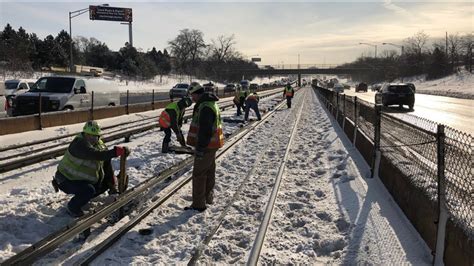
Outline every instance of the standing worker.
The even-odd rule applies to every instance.
[[[185,140],[181,129],[186,108],[192,105],[192,99],[188,97],[184,97],[177,102],[173,102],[167,105],[164,110],[161,114],[159,119],[160,127],[164,130],[165,134],[162,144],[162,153],[167,153],[169,150],[169,144],[171,140],[171,131],[172,129],[175,133],[178,141],[182,147],[186,147]]]
[[[239,116],[241,115],[243,110],[245,110],[245,100],[248,94],[246,86],[242,86],[237,92],[235,97],[234,100],[234,104],[236,104],[237,108],[237,116]]]
[[[191,87],[189,91],[191,95],[192,99],[195,104],[191,123],[187,138],[187,143],[195,148],[195,155],[192,178],[192,197],[193,201],[191,205],[185,208],[185,210],[196,210],[202,213],[206,208],[206,204],[212,204],[214,196],[213,191],[215,183],[215,172],[216,168],[215,157],[217,150],[223,146],[224,140],[221,117],[219,108],[217,104],[218,97],[212,93],[205,93],[203,88],[198,84]]]
[[[74,217],[79,217],[85,215],[81,208],[93,198],[103,193],[109,188],[109,194],[117,193],[117,180],[112,168],[111,159],[123,155],[128,156],[130,152],[127,147],[116,146],[109,151],[101,138],[101,130],[96,121],[87,121],[84,126],[82,133],[78,134],[69,146],[59,164],[53,180],[53,186],[58,192],[58,189],[68,194],[74,194],[67,206],[68,213]]]
[[[261,117],[258,106],[259,98],[259,97],[256,92],[254,92],[247,96],[247,97],[245,101],[245,121],[248,121],[248,118],[250,109],[252,109],[255,113],[257,117],[258,120],[261,120]]]
[[[292,87],[290,82],[288,82],[284,89],[283,93],[283,97],[286,97],[287,103],[287,107],[290,108],[291,108],[291,102],[294,95],[294,91],[293,87]]]

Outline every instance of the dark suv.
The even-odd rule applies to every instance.
[[[358,84],[355,88],[355,92],[357,92],[362,91],[367,92],[368,88],[368,85],[366,83],[362,82]]]
[[[375,94],[375,104],[381,104],[384,106],[395,105],[399,105],[400,109],[404,105],[408,105],[409,109],[412,110],[414,106],[415,100],[415,92],[410,84],[403,83],[391,83],[387,84],[384,84],[380,90]]]

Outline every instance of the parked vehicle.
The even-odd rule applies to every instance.
[[[333,88],[333,91],[337,93],[342,93],[344,92],[344,88],[343,85],[342,85],[338,83],[339,84],[335,84]]]
[[[250,82],[247,80],[242,80],[240,81],[240,85],[242,88],[246,88],[248,89],[250,85]]]
[[[204,91],[206,92],[217,93],[217,88],[212,82],[208,82],[210,83],[203,84]]]
[[[114,106],[120,104],[120,95],[114,84],[105,80],[89,79],[85,79],[73,77],[52,76],[50,77],[42,77],[32,86],[28,92],[16,96],[13,102],[13,116],[34,114],[39,112],[39,103],[41,97],[41,111],[46,112],[62,110],[72,110],[82,108],[90,108],[92,101],[92,92],[94,92],[94,106]]]
[[[13,79],[11,80],[7,80],[4,82],[5,94],[6,101],[5,102],[5,109],[6,113],[8,116],[12,116],[13,108],[13,104],[14,98],[18,95],[26,92],[30,90],[30,88],[34,85],[35,81],[36,80],[21,80]]]
[[[227,84],[224,88],[224,93],[231,92],[235,92],[236,88],[236,85],[232,83]]]
[[[188,96],[189,84],[185,83],[178,83],[170,89],[169,93],[170,99],[176,98],[180,98]]]
[[[5,85],[4,83],[0,83],[0,117],[1,117],[6,115],[5,110],[6,112],[6,99]]]
[[[257,83],[251,83],[249,86],[249,90],[253,92],[256,92],[258,90],[259,86]]]
[[[357,92],[362,91],[367,92],[368,88],[368,85],[366,83],[362,82],[358,84],[355,88],[355,92]]]
[[[400,109],[404,105],[408,105],[409,109],[412,110],[414,106],[415,100],[415,93],[411,86],[406,83],[389,83],[383,85],[381,89],[375,95],[375,104],[381,104],[384,106],[395,105],[399,105]]]

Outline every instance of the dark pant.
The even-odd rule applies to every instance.
[[[171,140],[172,131],[171,128],[164,128],[163,131],[165,132],[165,136],[163,140],[163,143],[169,143]]]
[[[215,183],[215,177],[216,165],[215,160],[216,150],[205,151],[202,158],[195,157],[194,162],[192,180],[192,196],[193,200],[192,207],[195,208],[206,208],[206,199],[213,197],[213,190]]]
[[[258,107],[258,103],[255,101],[246,101],[245,116],[245,121],[249,120],[248,119],[250,109],[252,109],[255,113],[257,117],[258,120],[261,120],[261,116]]]
[[[292,97],[287,97],[289,96],[286,97],[287,103],[287,107],[290,108],[291,108],[291,105]]]
[[[87,181],[70,180],[64,177],[59,178],[55,178],[62,181],[58,184],[59,189],[67,194],[74,194],[74,197],[69,201],[68,206],[72,211],[77,212],[93,198],[105,192],[109,188],[107,184],[111,181],[107,180],[113,177],[109,177],[106,181],[105,177],[102,182],[95,185],[90,183]],[[56,175],[60,174],[58,171]]]

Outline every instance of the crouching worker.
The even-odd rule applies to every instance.
[[[82,133],[78,134],[69,146],[58,166],[57,171],[53,180],[53,186],[68,194],[74,195],[67,205],[67,209],[69,214],[74,217],[79,217],[83,215],[82,207],[88,203],[93,198],[103,193],[108,190],[110,194],[117,193],[118,185],[117,179],[113,171],[111,163],[111,159],[122,155],[129,156],[130,150],[126,147],[116,146],[109,151],[100,137],[102,131],[96,121],[89,121],[84,125]]]
[[[177,102],[173,102],[167,105],[165,109],[161,114],[159,119],[160,127],[164,130],[165,134],[162,144],[162,153],[167,153],[169,150],[169,144],[171,140],[171,129],[175,132],[177,139],[181,146],[186,147],[186,143],[181,129],[186,108],[191,106],[192,102],[191,98],[185,97]]]
[[[259,97],[256,92],[254,92],[252,93],[246,97],[245,104],[245,121],[248,121],[248,118],[250,109],[252,109],[255,113],[257,117],[258,120],[261,120],[261,117],[260,112],[258,108]]]

